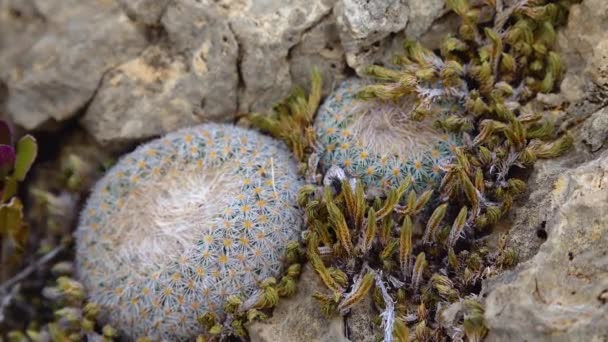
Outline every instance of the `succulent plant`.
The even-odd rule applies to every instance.
[[[385,100],[364,100],[356,96],[370,83],[356,78],[352,78],[345,81],[327,98],[319,109],[314,125],[319,149],[321,172],[325,173],[333,166],[338,166],[350,176],[360,179],[370,188],[385,190],[396,187],[410,175],[414,176],[414,188],[421,190],[438,183],[443,175],[446,167],[454,157],[454,148],[459,145],[459,136],[433,127],[434,120],[415,120],[414,102],[411,97],[399,101]],[[435,107],[446,113],[459,106],[458,99],[454,97],[451,103],[448,98]]]
[[[12,131],[7,121],[0,120],[0,270],[0,280],[4,280],[9,274],[9,270],[13,269],[20,254],[24,249],[27,242],[28,232],[23,213],[23,204],[17,196],[19,182],[23,182],[37,155],[37,143],[34,137],[30,135],[23,136],[13,147],[14,139]]]
[[[274,279],[283,271],[290,242],[300,239],[302,218],[294,200],[300,183],[295,162],[283,144],[253,131],[229,125],[206,124],[175,132],[141,146],[120,160],[95,187],[83,211],[77,232],[77,273],[88,292],[90,301],[100,307],[100,321],[110,324],[128,337],[158,340],[191,340],[199,334],[243,333],[241,317],[262,315],[258,310],[273,306],[279,294],[292,292],[293,278],[300,268],[291,267],[278,285]]]
[[[564,23],[569,1],[536,0],[471,2],[464,0],[446,0],[448,7],[462,18],[458,33],[447,35],[436,53],[415,42],[405,42],[403,55],[394,57],[394,66],[370,66],[368,72],[376,82],[347,81],[323,104],[315,120],[317,151],[324,179],[302,188],[297,200],[305,210],[308,229],[305,233],[308,259],[329,291],[314,294],[324,312],[345,314],[368,295],[381,313],[378,320],[385,341],[423,341],[467,338],[472,341],[481,340],[487,332],[483,320],[483,306],[476,298],[482,280],[515,263],[518,255],[501,238],[498,246],[485,244],[484,238],[495,223],[510,210],[517,196],[525,192],[526,184],[521,172],[514,171],[532,167],[536,159],[558,157],[572,146],[572,137],[566,132],[555,132],[556,124],[533,106],[536,94],[556,90],[564,70],[559,55],[552,50],[556,26]],[[462,313],[450,328],[441,324],[442,310],[454,303],[461,303]]]

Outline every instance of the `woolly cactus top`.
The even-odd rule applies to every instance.
[[[453,155],[453,147],[457,145],[458,138],[452,134],[446,134],[432,127],[430,120],[416,121],[410,117],[414,102],[406,98],[398,102],[377,100],[369,101],[357,100],[356,95],[366,83],[361,80],[352,78],[345,81],[328,97],[320,108],[315,123],[316,132],[321,148],[321,165],[325,172],[332,165],[339,166],[352,176],[362,179],[366,185],[386,189],[398,186],[408,174],[413,176],[416,188],[420,189],[439,181],[444,172],[443,167],[449,163]]]
[[[173,133],[144,145],[122,159],[96,186],[83,212],[77,233],[77,261],[80,277],[89,292],[90,299],[102,307],[102,319],[134,338],[146,336],[154,340],[191,339],[204,331],[196,319],[207,312],[220,316],[227,297],[234,294],[246,299],[256,292],[259,282],[269,277],[278,277],[283,265],[283,256],[288,242],[299,238],[301,219],[294,203],[299,184],[295,163],[281,143],[255,132],[229,125],[207,124]]]

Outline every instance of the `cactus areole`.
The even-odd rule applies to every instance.
[[[77,261],[79,276],[88,291],[91,301],[100,305],[102,323],[109,323],[131,339],[146,337],[155,340],[190,340],[206,332],[196,319],[210,312],[221,320],[226,299],[233,294],[248,299],[258,291],[260,282],[270,277],[279,277],[282,270],[286,245],[300,236],[301,216],[295,204],[296,193],[300,185],[295,164],[286,148],[280,143],[256,132],[228,125],[207,124],[175,132],[141,146],[118,162],[96,186],[82,214],[77,233]]]

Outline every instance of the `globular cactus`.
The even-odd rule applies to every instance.
[[[320,149],[320,164],[323,173],[336,164],[352,177],[360,178],[369,188],[388,189],[396,187],[410,174],[413,178],[415,188],[420,190],[439,182],[444,173],[444,169],[452,160],[455,147],[460,143],[457,135],[447,133],[434,127],[432,120],[414,120],[413,101],[407,99],[398,101],[372,100],[362,100],[357,97],[358,93],[363,90],[366,84],[363,80],[352,78],[343,82],[325,101],[320,108],[315,121],[315,128]]]
[[[197,318],[213,316],[219,322],[226,318],[225,306],[229,297],[247,300],[260,294],[260,283],[281,275],[287,244],[300,238],[302,218],[295,204],[296,193],[301,184],[297,175],[297,166],[290,153],[281,143],[253,131],[228,125],[206,124],[176,132],[141,146],[118,162],[96,186],[82,214],[77,233],[77,268],[79,277],[88,291],[90,301],[99,305],[101,323],[108,323],[130,338],[146,337],[152,340],[191,340],[199,334],[207,333]]]

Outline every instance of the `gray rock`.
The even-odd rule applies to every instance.
[[[518,253],[519,262],[523,262],[533,257],[547,238],[547,225],[551,218],[557,214],[561,205],[552,195],[553,189],[560,175],[577,166],[594,158],[581,139],[582,134],[579,129],[576,133],[576,143],[573,151],[562,157],[555,159],[541,160],[537,161],[532,172],[527,181],[527,197],[518,201],[503,224],[508,225],[507,246],[515,249]]]
[[[310,88],[310,73],[313,68],[318,68],[323,76],[323,94],[326,95],[343,79],[346,66],[344,51],[341,45],[336,25],[331,17],[325,17],[322,21],[303,35],[300,43],[293,47],[290,54],[290,72],[293,83],[303,86],[308,89]]]
[[[408,2],[409,10],[409,21],[405,31],[405,36],[411,39],[420,37],[427,32],[435,20],[444,14],[446,10],[444,8],[445,4],[445,0],[433,0],[421,1],[411,0]]]
[[[376,59],[379,53],[388,42],[380,42],[391,34],[404,30],[408,22],[409,9],[406,0],[374,1],[370,2],[365,0],[342,0],[336,5],[335,12],[336,21],[340,31],[340,35],[346,54],[347,64],[361,74],[363,67]]]
[[[380,314],[374,308],[371,296],[368,294],[363,300],[354,306],[346,317],[346,322],[348,334],[347,335],[350,340],[354,342],[376,342],[378,338],[382,338],[384,333],[377,324],[374,323],[374,319]]]
[[[135,19],[136,21],[146,25],[157,25],[163,13],[170,2],[170,0],[118,0],[127,14]]]
[[[45,27],[44,18],[35,5],[33,0],[5,0],[0,3],[0,78],[5,79],[12,77],[18,77],[16,68],[13,67],[18,60],[36,41],[43,34]]]
[[[104,78],[96,95],[81,122],[88,131],[101,143],[115,145],[145,139],[186,126],[208,121],[229,121],[235,118],[237,110],[238,73],[237,69],[238,47],[232,32],[215,7],[198,4],[194,1],[176,1],[169,6],[161,21],[167,32],[167,40],[164,44],[150,46],[138,58],[131,60],[108,72]]]
[[[585,123],[582,129],[583,134],[582,141],[589,146],[591,152],[595,152],[601,149],[608,140],[608,107],[605,107],[600,110],[592,115]]]
[[[486,341],[603,341],[608,339],[608,327],[605,320],[608,315],[608,307],[606,303],[608,284],[608,206],[608,152],[604,151],[597,159],[560,174],[550,188],[550,206],[541,209],[551,215],[546,219],[545,230],[548,237],[535,256],[515,269],[486,284],[487,291],[485,318],[490,331]]]
[[[149,48],[139,57],[108,72],[82,121],[83,125],[102,143],[120,146],[127,142],[140,140],[181,127],[205,121],[233,121],[239,112],[266,111],[289,92],[295,84],[307,86],[312,66],[321,69],[325,80],[325,92],[329,92],[332,84],[343,77],[345,64],[335,24],[330,19],[332,1],[317,1],[313,4],[303,0],[293,1],[286,7],[284,2],[212,1],[177,0],[170,3],[164,11],[159,22],[166,34],[159,43]],[[146,14],[140,9],[135,16]]]
[[[146,41],[144,36],[113,1],[73,0],[41,0],[29,2],[32,13],[33,26],[26,28],[36,33],[40,31],[40,20],[44,21],[43,32],[38,38],[25,43],[13,51],[23,50],[9,68],[8,73],[2,76],[7,85],[9,94],[6,104],[6,110],[16,123],[28,129],[36,129],[49,122],[65,120],[72,117],[90,101],[105,71],[135,56],[144,48]]]
[[[608,87],[608,74],[606,68],[606,59],[608,55],[608,38],[605,34],[608,30],[608,2],[601,0],[584,0],[583,2],[572,6],[570,12],[566,28],[559,31],[558,35],[557,44],[567,66],[568,72],[561,85],[562,94],[571,102],[581,101],[584,97],[589,95],[591,88],[588,80],[598,81],[600,86]],[[599,69],[604,69],[601,73]]]
[[[0,4],[0,81],[7,84],[8,92],[5,108],[17,123],[28,129],[51,128],[84,112],[81,123],[101,143],[118,147],[184,126],[206,121],[232,121],[239,112],[265,112],[287,95],[294,85],[308,86],[310,69],[318,67],[324,76],[324,94],[349,73],[349,66],[360,71],[362,66],[384,60],[382,47],[400,45],[405,36],[416,37],[426,31],[433,20],[443,13],[443,0],[420,1],[400,0],[367,3],[357,0],[255,0],[82,0],[3,0]]]
[[[341,0],[334,9],[336,21],[340,30],[340,35],[345,51],[348,65],[358,72],[362,76],[365,66],[385,59],[386,51],[394,51],[396,46],[400,46],[405,38],[416,39],[426,32],[434,21],[444,13],[444,0],[417,1],[399,0],[382,1],[350,0]]]
[[[318,304],[311,296],[316,292],[326,292],[326,288],[310,265],[305,265],[298,284],[298,291],[293,297],[281,300],[273,312],[273,316],[265,321],[252,323],[248,326],[251,342],[272,342],[276,341],[287,342],[349,342],[344,336],[344,320],[340,317],[328,318],[321,313]]]
[[[303,34],[309,31],[331,13],[334,0],[306,0],[272,1],[247,1],[247,7],[228,7],[227,12],[230,24],[239,44],[240,52],[240,74],[242,78],[242,86],[239,98],[239,108],[240,112],[261,111],[267,111],[272,104],[280,100],[288,94],[294,83],[301,84],[300,80],[292,80],[290,72],[290,55],[292,48],[301,42]],[[336,70],[335,74],[342,73],[342,70]],[[336,58],[331,55],[330,60]]]

